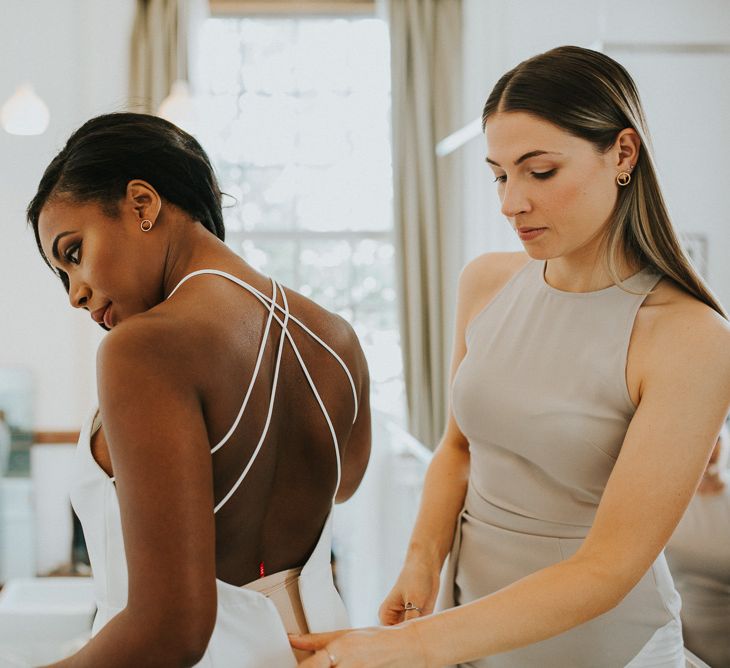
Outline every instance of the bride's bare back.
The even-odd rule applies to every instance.
[[[266,574],[302,565],[312,551],[331,506],[337,475],[333,438],[322,411],[288,340],[284,346],[270,423],[260,451],[244,481],[215,516],[216,577],[239,586],[260,577],[262,566]],[[270,310],[250,293],[225,278],[207,274],[190,278],[169,301],[136,319],[164,319],[179,331],[179,372],[169,383],[195,384],[210,448],[219,443],[232,427],[252,378]],[[334,350],[351,372],[359,406],[355,421],[356,400],[349,377],[335,357],[291,319],[288,327],[331,419],[342,458],[342,481],[337,500],[344,500],[354,492],[364,472],[369,454],[370,420],[367,396],[367,368],[355,334],[346,322],[302,296],[285,288],[290,312]],[[215,505],[221,502],[235,484],[259,443],[267,418],[281,330],[279,322],[273,318],[257,376],[244,415],[228,441],[211,456]],[[242,262],[228,271],[271,297],[272,283]],[[102,427],[91,443],[95,459],[109,474],[113,473]],[[276,303],[284,305],[280,294]]]

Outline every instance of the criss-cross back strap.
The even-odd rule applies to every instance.
[[[208,274],[222,276],[244,288],[259,299],[263,304],[276,310],[283,311],[283,307],[270,297],[253,286],[235,276],[219,270],[211,269],[205,269],[190,273],[181,280],[167,298],[171,297],[184,282],[197,275]],[[359,406],[356,387],[352,376],[346,364],[334,350],[307,326],[294,316],[290,315],[291,321],[295,323],[333,356],[345,372],[350,384],[353,397],[354,407],[353,424],[357,418]],[[292,345],[295,345],[291,335],[287,330],[287,338]],[[275,312],[274,317],[281,326],[283,322]]]
[[[214,508],[214,512],[218,512],[232,496],[242,483],[252,466],[260,451],[269,429],[275,399],[284,344],[288,340],[328,425],[334,446],[337,469],[337,480],[333,499],[333,503],[341,482],[341,461],[337,436],[330,416],[319,393],[298,347],[288,329],[289,322],[293,321],[319,343],[335,357],[345,371],[350,382],[353,393],[355,408],[354,422],[357,416],[358,405],[354,382],[350,371],[336,352],[300,321],[290,314],[287,296],[282,286],[272,279],[272,294],[271,298],[249,284],[234,276],[218,270],[207,269],[193,272],[182,279],[168,297],[172,296],[183,283],[196,275],[209,274],[222,276],[246,289],[268,308],[269,313],[251,380],[240,410],[234,423],[221,441],[210,450],[213,454],[224,445],[237,428],[249,399],[260,368],[261,362],[268,338],[272,319],[276,319],[281,327],[272,387],[266,421],[263,430],[253,454],[236,482],[225,496]],[[281,292],[283,307],[277,303],[277,288]],[[283,314],[283,319],[275,312],[278,308]]]
[[[217,513],[233,495],[245,478],[252,466],[261,449],[270,425],[276,394],[283,350],[286,339],[286,330],[289,318],[288,305],[285,293],[281,290],[283,299],[285,306],[284,319],[280,336],[269,403],[266,419],[263,429],[256,447],[246,466],[237,480],[222,500],[218,502],[213,511]],[[274,296],[277,294],[274,289]],[[274,280],[274,286],[276,287],[276,283]]]

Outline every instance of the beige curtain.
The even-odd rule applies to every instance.
[[[131,40],[130,97],[130,108],[139,112],[155,113],[161,102],[170,92],[173,82],[178,79],[187,79],[186,14],[187,0],[136,0],[136,11]]]
[[[460,262],[460,165],[458,153],[437,159],[435,148],[437,141],[464,125],[462,109],[462,5],[461,0],[388,0],[386,7],[390,29],[392,85],[392,116],[395,225],[399,266],[402,343],[410,432],[431,449],[437,444],[445,426],[449,379],[448,374],[457,280]]]

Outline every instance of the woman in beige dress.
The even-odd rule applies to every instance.
[[[450,665],[496,668],[678,668],[684,664],[678,597],[662,551],[694,494],[730,405],[730,330],[724,311],[692,267],[677,240],[660,191],[638,93],[626,70],[604,54],[577,47],[561,47],[527,60],[503,75],[488,98],[483,115],[489,168],[493,171],[503,213],[524,244],[525,253],[489,253],[470,262],[460,277],[448,426],[427,473],[421,506],[401,575],[380,609],[382,628],[294,638],[297,647],[318,650],[302,666],[429,668]],[[450,553],[441,588],[440,612],[434,615],[442,565]]]

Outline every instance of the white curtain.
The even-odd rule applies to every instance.
[[[195,69],[195,50],[200,25],[208,15],[208,3],[204,0],[136,0],[136,11],[131,39],[130,96],[130,108],[139,112],[155,113],[163,99],[169,95],[174,82],[178,80],[189,82],[191,70]]]
[[[439,140],[465,124],[462,109],[462,0],[388,0],[385,5],[391,40],[392,115],[395,225],[398,254],[402,344],[410,431],[421,442],[432,448],[437,444],[445,425],[448,393],[448,373],[457,275],[461,264],[460,241],[461,220],[460,165],[458,154],[437,158],[434,147]]]

